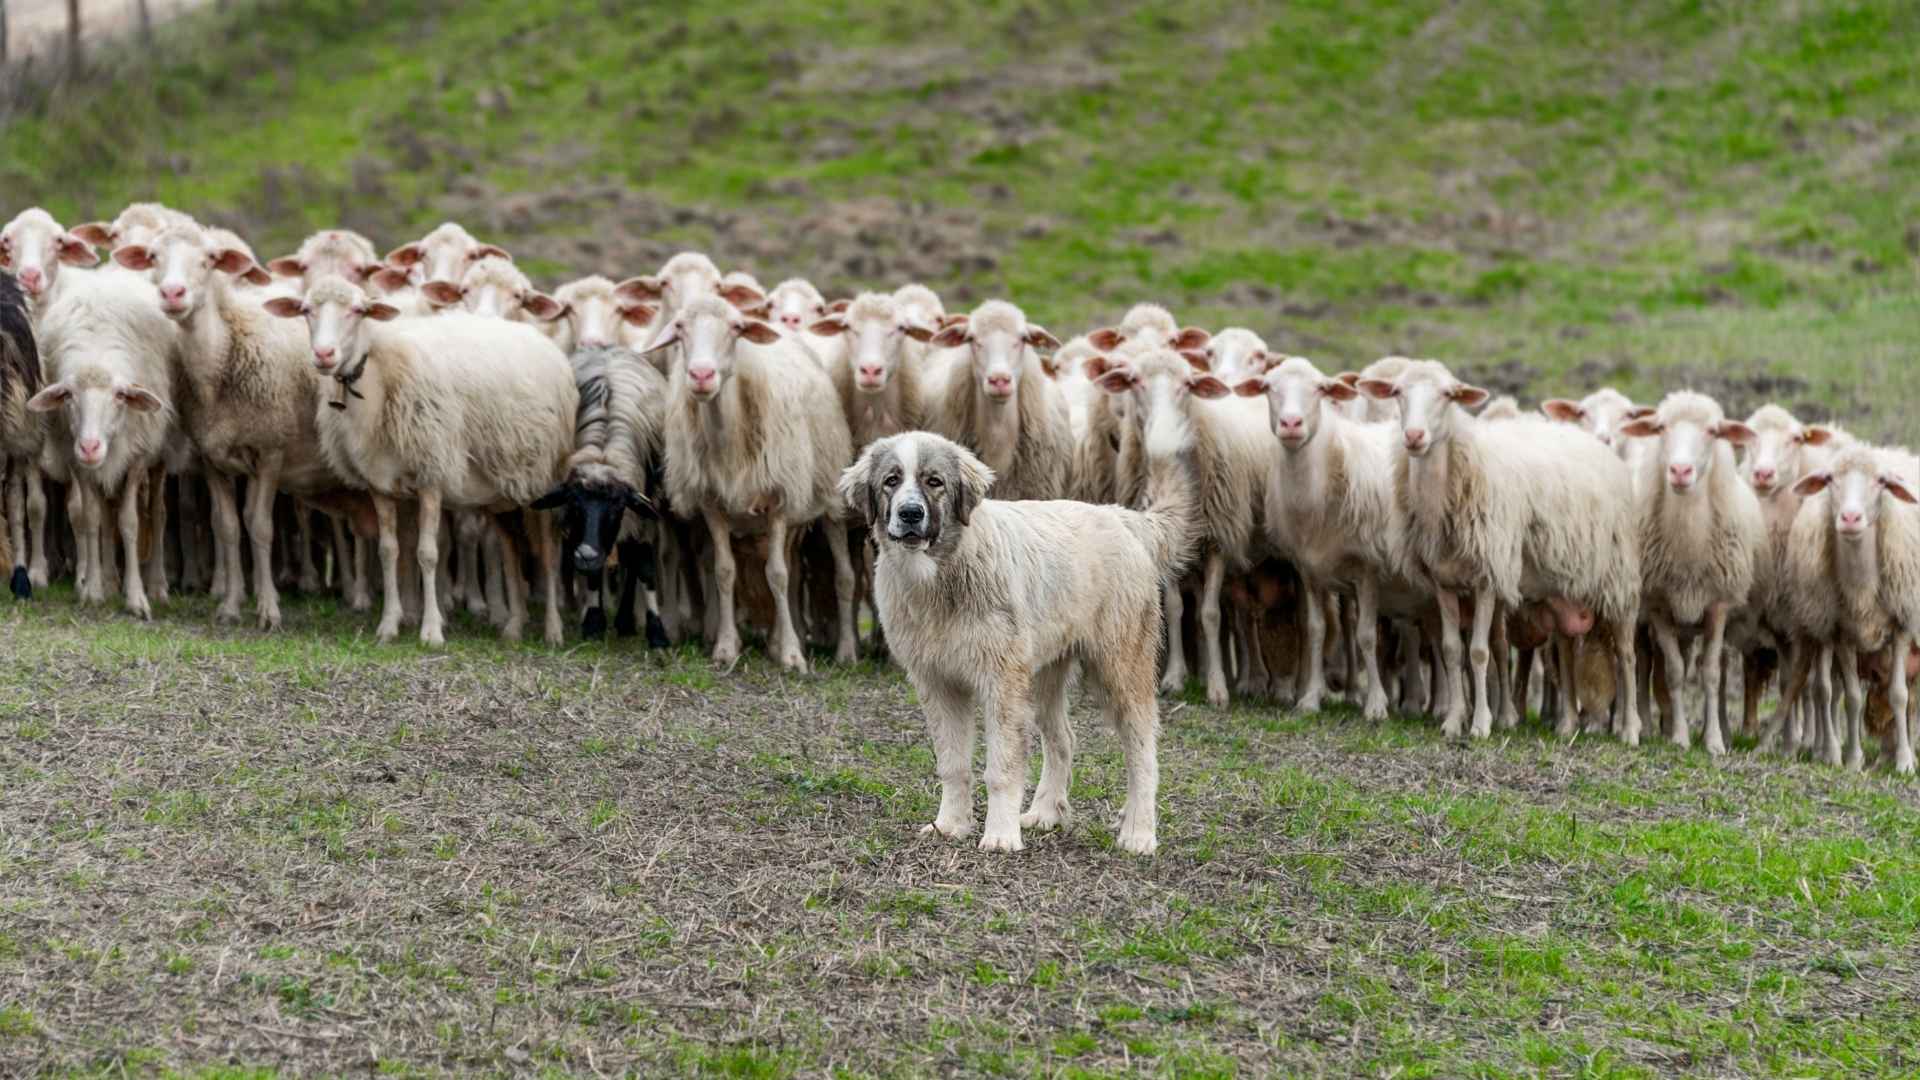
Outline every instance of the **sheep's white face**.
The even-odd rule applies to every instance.
[[[1317,434],[1324,415],[1323,404],[1329,401],[1342,402],[1354,400],[1360,392],[1340,380],[1326,377],[1305,358],[1293,357],[1264,374],[1242,381],[1235,389],[1243,396],[1265,395],[1268,401],[1271,427],[1284,449],[1290,453],[1308,446]]]
[[[571,339],[573,349],[590,349],[611,347],[620,340],[621,312],[609,290],[581,294],[564,300],[564,311],[557,323]]]
[[[768,301],[771,318],[789,332],[797,332],[803,327],[821,318],[826,312],[826,304],[818,292],[809,287],[802,287],[793,283],[784,283],[769,294]]]
[[[62,409],[74,438],[72,450],[74,461],[84,469],[97,469],[105,463],[113,444],[124,428],[128,411],[151,412],[165,407],[162,401],[148,389],[138,384],[84,378],[77,381],[62,380],[46,386],[27,402],[30,411],[47,412]]]
[[[1624,436],[1638,438],[1659,437],[1659,458],[1668,488],[1677,495],[1685,495],[1699,489],[1709,477],[1719,456],[1717,441],[1743,446],[1754,438],[1754,432],[1741,422],[1724,420],[1717,405],[1697,395],[1683,393],[1670,398],[1654,416],[1628,420],[1620,429]]]
[[[1484,403],[1489,391],[1460,382],[1438,362],[1424,361],[1410,364],[1397,379],[1361,379],[1357,387],[1377,401],[1397,403],[1405,450],[1414,458],[1424,457],[1433,447],[1451,438],[1457,414],[1456,406],[1471,408]]]
[[[68,231],[43,210],[33,208],[20,213],[0,230],[0,268],[11,271],[28,298],[38,299],[53,288],[61,265],[94,266],[99,259],[90,245]]]
[[[511,255],[497,245],[481,243],[462,227],[453,223],[444,223],[421,240],[404,245],[389,254],[387,260],[391,266],[404,270],[418,266],[423,268],[425,282],[440,282],[457,285],[463,281],[469,268],[483,259],[494,258],[511,261]]]
[[[1089,360],[1088,372],[1100,371],[1095,380],[1101,388],[1127,401],[1123,419],[1132,421],[1135,430],[1148,446],[1178,446],[1186,421],[1186,411],[1192,398],[1212,400],[1227,396],[1233,390],[1207,371],[1205,359],[1197,353],[1183,356],[1165,349],[1131,355],[1130,359],[1116,366],[1101,356]]]
[[[847,358],[856,391],[862,394],[879,394],[885,390],[902,360],[904,342],[910,337],[923,341],[930,340],[931,331],[910,321],[907,317],[890,308],[864,309],[855,317],[844,315],[829,318],[813,324],[815,332],[844,333],[848,339]],[[845,330],[835,330],[835,326],[843,326]]]
[[[1748,481],[1757,494],[1767,497],[1793,484],[1819,456],[1813,448],[1828,446],[1832,438],[1831,430],[1822,426],[1801,424],[1754,426],[1750,418],[1749,426],[1754,428],[1754,439],[1747,444],[1745,460],[1742,467]]]
[[[355,235],[336,230],[326,230],[316,234],[303,244],[299,255],[273,259],[266,268],[276,275],[300,279],[303,289],[322,277],[335,275],[355,284],[365,285],[383,266],[374,253]],[[418,264],[410,270],[421,269]]]
[[[274,315],[285,318],[304,318],[308,326],[314,366],[323,376],[356,369],[366,354],[368,343],[365,325],[367,321],[390,321],[401,314],[396,307],[370,298],[360,289],[337,277],[327,277],[318,282],[305,299],[294,297],[277,297],[266,302],[265,309]]]
[[[1211,361],[1211,369],[1223,379],[1231,382],[1243,375],[1259,375],[1261,356],[1264,352],[1264,344],[1251,333],[1229,330],[1213,336],[1208,344],[1207,351]]]
[[[716,298],[712,303],[699,303],[684,311],[665,327],[655,344],[656,349],[676,342],[680,345],[676,374],[684,377],[688,394],[695,402],[706,403],[717,398],[733,369],[735,346],[743,339],[755,344],[768,345],[780,340],[780,333],[764,322],[747,317]]]
[[[1810,474],[1795,485],[1794,491],[1804,497],[1828,488],[1834,532],[1844,541],[1857,544],[1872,534],[1885,507],[1884,495],[1910,504],[1917,501],[1905,478],[1886,468],[1874,453],[1863,451],[1843,456],[1832,469]]]
[[[215,248],[199,229],[173,228],[164,231],[147,244],[128,244],[115,249],[113,256],[116,263],[130,270],[147,272],[156,285],[162,313],[177,322],[191,317],[204,303],[216,272],[232,276],[246,273],[256,265],[251,257],[238,248]]]

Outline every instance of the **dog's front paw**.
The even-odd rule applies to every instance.
[[[922,826],[919,834],[923,836],[937,836],[952,840],[963,839],[972,832],[973,822],[969,819],[954,820],[937,819],[932,823]]]
[[[986,832],[979,843],[979,850],[993,852],[1018,852],[1025,849],[1018,828],[999,832]]]

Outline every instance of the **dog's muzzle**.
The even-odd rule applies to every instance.
[[[927,527],[928,515],[924,506],[914,501],[895,506],[887,531],[888,539],[910,545],[928,541]]]

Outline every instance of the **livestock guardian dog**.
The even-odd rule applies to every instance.
[[[976,701],[986,714],[988,810],[981,850],[1021,851],[1023,827],[1048,828],[1067,823],[1073,739],[1065,693],[1074,661],[1106,688],[1107,716],[1122,740],[1129,785],[1116,836],[1120,849],[1147,855],[1156,850],[1157,728],[1156,676],[1161,627],[1161,584],[1179,570],[1190,548],[1191,486],[1184,461],[1188,431],[1174,421],[1149,434],[1150,479],[1146,512],[1070,501],[984,500],[993,472],[963,446],[928,432],[910,432],[875,441],[841,477],[840,492],[869,521],[878,546],[872,594],[892,655],[906,669],[925,707],[942,789],[939,816],[921,831],[960,839],[973,832],[972,759]],[[1037,719],[1045,753],[1039,784],[1027,814],[1020,813],[1026,770],[1026,734],[1029,718]]]

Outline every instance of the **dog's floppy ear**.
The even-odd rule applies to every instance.
[[[965,526],[969,524],[971,514],[978,502],[984,499],[994,479],[993,471],[965,448],[954,446],[954,456],[958,470],[953,497],[953,514],[960,525]]]
[[[871,444],[853,464],[844,470],[837,484],[839,493],[849,509],[865,512],[869,526],[878,528],[882,512],[878,487],[873,482],[874,461],[876,450],[890,440],[881,439]]]

